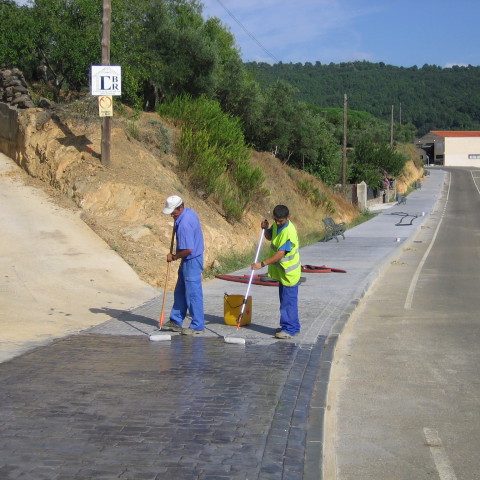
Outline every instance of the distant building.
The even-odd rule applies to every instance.
[[[480,167],[480,131],[430,131],[429,133],[420,138],[415,141],[415,146],[421,149],[426,153],[423,156],[425,164],[450,166],[473,167]]]

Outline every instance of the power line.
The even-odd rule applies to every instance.
[[[269,56],[278,63],[281,61],[277,59],[277,58],[262,45],[260,41],[256,39],[256,37],[247,30],[244,26],[223,3],[221,0],[217,0],[217,1],[220,5],[226,12],[242,29],[251,39],[255,41],[260,48]]]

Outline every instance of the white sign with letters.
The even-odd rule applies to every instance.
[[[103,65],[91,65],[91,94],[95,96],[110,96],[121,95],[121,66]]]

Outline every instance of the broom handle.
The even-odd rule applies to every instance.
[[[167,270],[165,280],[164,290],[163,294],[162,305],[161,313],[159,321],[159,328],[161,329],[163,325],[164,321],[164,315],[166,299],[166,294],[168,279],[169,275],[170,265],[171,262],[167,262]],[[170,248],[170,255],[173,251],[174,242],[175,234],[175,225],[174,225],[172,230],[172,234]]]
[[[253,269],[250,274],[250,276],[248,284],[247,289],[242,305],[241,311],[237,320],[237,330],[240,326],[240,324],[243,317],[246,303],[247,303],[249,291],[252,283],[254,273]],[[259,254],[261,247],[264,234],[264,229],[262,228],[261,234],[254,261],[254,263],[256,263],[258,259]]]

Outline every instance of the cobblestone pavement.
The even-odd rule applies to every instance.
[[[268,346],[243,346],[227,344],[219,339],[174,337],[171,342],[149,342],[147,337],[86,334],[60,340],[45,348],[39,348],[2,365],[0,372],[1,391],[0,398],[1,447],[0,478],[4,480],[19,479],[43,480],[116,479],[295,479],[302,478],[308,409],[319,361],[319,348],[301,348],[290,343],[274,343]]]

